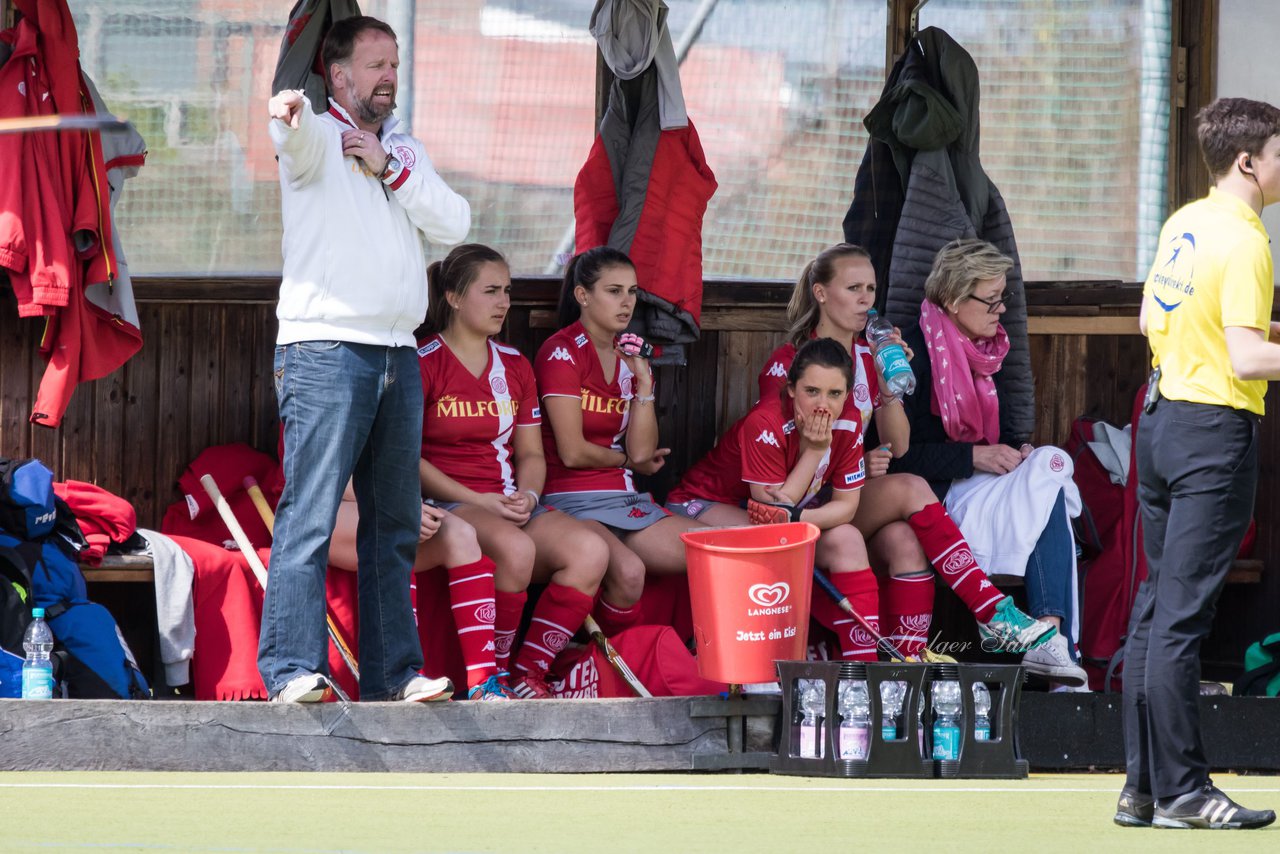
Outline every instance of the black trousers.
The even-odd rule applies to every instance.
[[[1208,780],[1208,764],[1204,754],[1199,719],[1200,646],[1211,627],[1218,597],[1252,514],[1257,481],[1259,418],[1254,413],[1216,406],[1161,399],[1154,412],[1141,417],[1137,437],[1138,493],[1149,577],[1139,587],[1130,621],[1124,657],[1123,704],[1128,786],[1158,798],[1169,798],[1197,789]]]

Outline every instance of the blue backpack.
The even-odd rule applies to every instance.
[[[75,557],[85,540],[70,509],[53,494],[51,472],[36,460],[16,461],[0,458],[0,577],[0,603],[5,631],[0,634],[0,696],[20,697],[20,668],[25,653],[21,645],[22,634],[31,619],[30,608],[42,606],[55,639],[54,659],[55,679],[66,684],[69,697],[142,699],[150,697],[149,687],[108,609],[88,599],[86,584]],[[19,679],[11,678],[16,667]]]

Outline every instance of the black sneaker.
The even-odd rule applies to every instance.
[[[1115,823],[1123,827],[1151,827],[1155,808],[1154,799],[1150,795],[1141,793],[1129,787],[1125,787],[1120,794],[1118,801],[1114,818]]]
[[[1152,820],[1152,827],[1187,829],[1254,829],[1268,826],[1275,821],[1275,812],[1271,810],[1249,810],[1237,804],[1209,782],[1199,789],[1177,797],[1166,806],[1156,806]]]

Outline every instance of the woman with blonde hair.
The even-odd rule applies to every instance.
[[[1075,551],[1068,513],[1079,514],[1079,494],[1071,478],[1073,467],[1069,454],[1050,446],[1035,448],[1009,435],[1002,427],[999,387],[995,380],[1010,344],[1000,322],[1006,298],[1006,274],[1015,263],[991,244],[977,239],[958,239],[940,249],[926,282],[919,324],[903,336],[916,353],[913,365],[919,381],[915,392],[904,399],[904,411],[911,425],[912,443],[908,452],[892,462],[891,471],[912,473],[927,479],[957,522],[990,575],[1024,577],[1030,612],[1039,622],[1059,629],[1055,637],[1022,658],[1027,669],[1062,687],[1082,687],[1088,679],[1079,665],[1074,640],[1079,635]]]

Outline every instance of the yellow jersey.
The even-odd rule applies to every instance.
[[[1164,398],[1243,409],[1263,415],[1266,380],[1241,380],[1235,376],[1228,356],[1224,328],[1235,326],[1269,331],[1274,289],[1273,268],[1268,236],[1260,218],[1245,201],[1214,188],[1206,197],[1186,205],[1173,214],[1162,228],[1157,255],[1144,286],[1147,334],[1154,355],[1153,364],[1161,367],[1160,392]]]

